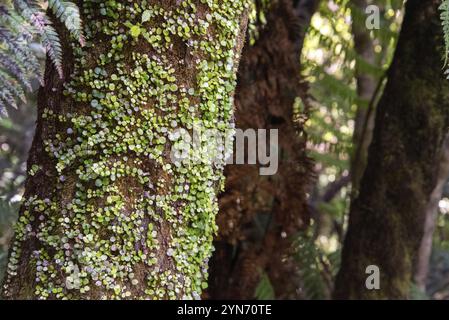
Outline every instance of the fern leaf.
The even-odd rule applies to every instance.
[[[0,82],[4,83],[5,85],[1,90],[5,92],[5,96],[11,97],[10,102],[14,101],[14,103],[10,104],[16,108],[17,108],[15,101],[15,97],[19,97],[22,101],[26,101],[25,94],[25,93],[21,86],[18,84],[16,79],[12,77],[7,73],[2,70],[0,70]]]
[[[16,34],[24,34],[28,36],[31,36],[30,32],[23,26],[26,24],[26,20],[14,10],[10,10],[4,5],[0,5],[0,23],[2,27],[4,27],[8,26],[9,29]]]
[[[44,12],[40,10],[37,3],[33,0],[14,0],[14,5],[18,7],[21,13],[41,37],[44,48],[45,48],[50,59],[54,65],[60,77],[63,78],[62,63],[62,51],[58,35],[54,28],[52,26],[50,20],[46,16]]]
[[[8,48],[15,58],[25,69],[27,74],[31,77],[37,77],[40,83],[43,85],[43,82],[41,66],[37,58],[29,49],[28,45],[24,45],[21,43],[16,46]]]
[[[48,3],[49,7],[60,21],[64,23],[66,27],[75,38],[79,41],[83,47],[85,43],[84,37],[82,31],[82,25],[79,10],[77,6],[73,3],[69,1],[49,0]]]
[[[13,87],[5,86],[0,91],[0,111],[3,115],[6,112],[7,108],[7,106],[11,106],[17,109],[17,106],[15,98],[10,89]],[[0,75],[0,80],[3,80],[1,76]]]
[[[62,51],[58,35],[55,29],[50,25],[46,25],[42,34],[42,41],[43,45],[46,50],[48,55],[55,66],[58,73],[61,78],[63,77],[62,62]]]
[[[26,89],[30,91],[32,90],[30,82],[27,76],[27,73],[23,66],[16,62],[14,59],[7,55],[0,52],[0,70],[2,69],[18,79],[22,86],[26,88]]]
[[[49,59],[62,79],[63,75],[62,60],[62,50],[58,35],[51,22],[43,10],[43,1],[37,0],[13,0],[0,3],[0,83],[5,84],[0,90],[0,109],[7,110],[3,106],[10,106],[17,107],[16,98],[25,99],[25,90],[31,90],[31,79],[37,77],[43,86],[43,76],[37,53],[33,51],[32,42],[37,38],[41,41]],[[62,22],[73,36],[77,38],[81,45],[84,46],[84,38],[82,32],[82,26],[79,9],[73,1],[53,0],[48,0],[49,7],[57,18]]]
[[[37,58],[29,49],[27,39],[21,39],[10,30],[4,26],[0,25],[0,37],[1,41],[0,44],[3,44],[2,48],[0,48],[4,53],[12,57],[25,69],[27,74],[31,77],[37,77],[43,85],[41,67]]]
[[[445,57],[444,66],[448,65],[447,64],[449,51],[449,0],[443,0],[440,6],[439,5],[439,10],[441,10],[440,17],[441,22],[443,29],[444,38],[445,46]]]

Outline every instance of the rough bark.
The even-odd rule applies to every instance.
[[[433,235],[436,227],[439,210],[438,204],[442,197],[445,186],[449,177],[449,136],[447,135],[443,144],[441,157],[438,166],[438,176],[436,185],[430,196],[430,198],[425,208],[425,213],[424,233],[421,242],[418,254],[416,270],[414,275],[414,279],[418,287],[424,292],[426,291],[426,283],[429,267],[430,258],[432,250]]]
[[[262,273],[267,274],[274,288],[276,298],[296,298],[300,296],[298,270],[291,251],[292,240],[299,230],[307,224],[306,194],[311,170],[310,162],[305,153],[305,136],[302,130],[304,118],[294,119],[294,102],[300,96],[305,97],[306,86],[300,82],[300,54],[306,30],[310,20],[318,5],[318,1],[298,1],[282,0],[273,2],[267,13],[267,21],[254,45],[244,47],[238,77],[238,83],[236,91],[236,126],[243,129],[254,128],[279,129],[279,171],[273,176],[260,176],[258,166],[250,165],[231,165],[226,168],[226,190],[220,197],[220,212],[217,218],[219,229],[219,235],[215,244],[216,250],[212,259],[209,297],[216,299],[222,298],[245,299],[253,298]],[[306,117],[303,109],[299,114]]]
[[[7,273],[2,293],[6,299],[79,299],[198,298],[206,286],[208,260],[211,254],[213,236],[216,231],[215,216],[218,209],[217,194],[223,183],[223,162],[213,163],[203,158],[203,145],[190,151],[192,162],[173,163],[169,153],[178,138],[167,133],[179,127],[190,131],[195,126],[214,129],[223,134],[232,121],[233,109],[232,97],[235,84],[237,66],[246,28],[246,1],[142,1],[81,2],[87,45],[81,49],[71,41],[61,25],[56,25],[62,39],[65,80],[59,78],[52,65],[48,62],[45,77],[46,83],[39,93],[37,127],[28,162],[28,176],[24,199],[11,248]]]
[[[388,72],[388,82],[378,106],[372,143],[370,147],[367,167],[361,182],[360,194],[354,201],[351,208],[347,235],[344,243],[341,268],[337,277],[334,295],[339,299],[407,298],[413,275],[413,269],[423,233],[425,207],[437,180],[437,166],[443,141],[449,122],[449,83],[445,78],[442,71],[443,40],[438,10],[439,0],[409,0],[406,4],[405,16],[393,62]],[[368,275],[364,273],[368,265],[377,265],[380,269],[380,290],[368,290],[364,284]]]

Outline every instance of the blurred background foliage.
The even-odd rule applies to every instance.
[[[26,164],[27,154],[31,144],[34,133],[36,116],[36,91],[39,83],[34,83],[34,91],[27,95],[27,102],[19,105],[17,109],[11,108],[8,112],[8,117],[4,117],[0,118],[0,278],[1,280],[6,262],[8,245],[13,233],[12,226],[16,219],[20,202],[24,189],[24,184],[26,176]],[[45,59],[41,58],[42,64]]]
[[[403,0],[381,0],[374,3],[381,8],[380,29],[371,31],[369,35],[375,51],[374,64],[367,63],[355,50],[352,26],[357,19],[365,19],[367,15],[348,0],[322,0],[312,20],[305,40],[301,60],[303,70],[298,70],[309,83],[313,106],[307,124],[309,154],[315,161],[315,181],[309,197],[309,205],[313,216],[309,229],[296,236],[294,255],[302,275],[303,296],[309,299],[330,299],[333,286],[333,281],[339,266],[340,251],[346,226],[351,194],[351,161],[358,145],[354,141],[354,130],[357,111],[361,109],[375,108],[375,104],[382,91],[385,73],[392,58],[403,14]],[[32,91],[26,95],[26,102],[21,101],[17,108],[9,108],[7,117],[0,117],[0,280],[6,263],[8,244],[12,236],[12,229],[24,189],[27,153],[33,137],[36,115],[36,97],[39,84],[36,77],[32,82]],[[445,188],[443,197],[439,203],[439,215],[437,229],[434,234],[434,243],[426,292],[414,288],[413,297],[421,299],[449,299],[449,183]],[[368,101],[360,97],[357,90],[357,72],[371,75],[377,83],[378,89]],[[258,299],[275,299],[274,291],[267,275],[263,275],[255,293]],[[45,49],[40,41],[29,43],[38,57],[40,65],[44,65]],[[251,25],[252,43],[257,37],[257,28]],[[263,25],[263,15],[251,17]],[[303,106],[298,98],[297,110],[302,110]]]
[[[83,45],[84,41],[78,7],[72,1],[52,0],[0,0],[0,79],[1,83],[0,92],[0,283],[6,266],[8,244],[13,234],[12,225],[17,218],[17,214],[24,189],[24,184],[26,177],[26,159],[34,134],[36,117],[37,91],[43,80],[43,72],[47,55],[62,77],[62,51],[58,36],[50,18],[46,15],[47,9],[59,22],[63,23],[72,36]]]
[[[351,185],[350,181],[351,161],[356,151],[357,145],[354,140],[354,128],[358,108],[374,108],[385,83],[385,75],[393,56],[403,16],[403,0],[366,1],[380,7],[380,28],[372,30],[369,35],[375,52],[374,64],[367,63],[355,50],[352,26],[357,19],[366,19],[366,14],[353,4],[357,1],[335,0],[333,1],[321,1],[318,12],[313,16],[306,38],[302,55],[302,73],[309,83],[313,102],[313,107],[306,127],[309,143],[309,153],[315,161],[316,180],[309,198],[312,215],[312,222],[308,231],[298,236],[297,243],[297,259],[303,274],[306,297],[310,299],[330,299],[333,286],[333,280],[339,268],[339,258],[348,215],[351,196]],[[412,289],[412,298],[421,299],[449,299],[449,228],[448,221],[449,213],[448,184],[439,205],[439,217],[437,230],[434,234],[432,254],[426,292],[422,292],[417,288]],[[359,96],[357,90],[357,72],[371,75],[377,83],[377,89],[368,101]]]

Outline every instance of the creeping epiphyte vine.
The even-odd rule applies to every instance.
[[[46,198],[35,195],[26,199],[16,230],[4,291],[7,296],[12,280],[17,274],[24,247],[28,241],[39,242],[31,256],[35,277],[34,295],[39,298],[80,298],[89,297],[113,299],[130,298],[199,298],[202,290],[207,287],[207,263],[213,250],[212,241],[216,231],[215,218],[218,208],[216,193],[223,185],[223,162],[212,164],[208,162],[171,163],[168,153],[179,137],[167,134],[176,127],[191,130],[195,125],[224,131],[232,125],[233,103],[232,95],[236,81],[236,70],[242,38],[242,18],[248,6],[247,1],[185,0],[174,6],[158,1],[111,1],[84,1],[82,9],[86,42],[84,48],[72,41],[75,62],[70,81],[65,85],[62,105],[57,108],[45,107],[41,115],[49,129],[43,139],[45,152],[51,157],[55,174],[53,188]],[[31,178],[43,170],[41,163],[34,163],[29,173]],[[191,157],[201,159],[201,149],[190,149]]]

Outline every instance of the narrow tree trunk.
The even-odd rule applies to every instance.
[[[442,64],[443,42],[438,10],[439,0],[408,0],[406,6],[405,17],[392,65],[388,73],[388,82],[378,107],[372,143],[370,147],[367,167],[361,183],[360,194],[352,204],[347,235],[344,244],[341,269],[337,278],[334,297],[341,299],[397,298],[408,298],[413,271],[423,231],[425,207],[437,182],[437,165],[440,159],[440,152],[449,122],[449,83],[442,74]],[[377,265],[380,270],[380,290],[370,290],[365,286],[366,268],[370,265]]]
[[[296,298],[300,296],[298,267],[290,250],[292,241],[299,230],[307,224],[306,191],[310,178],[311,164],[305,153],[305,137],[302,131],[302,119],[294,119],[294,102],[300,96],[305,96],[306,86],[300,82],[300,55],[306,31],[311,18],[317,7],[318,1],[303,0],[299,1],[282,0],[273,1],[267,12],[267,21],[254,45],[244,47],[238,77],[238,84],[236,92],[236,126],[244,130],[248,128],[279,129],[279,161],[278,172],[272,176],[260,176],[258,166],[250,165],[231,165],[226,168],[226,184],[225,193],[220,196],[220,212],[217,218],[219,234],[211,266],[211,276],[209,298],[219,298],[252,299],[262,274],[266,273],[274,288],[276,298]],[[301,110],[300,115],[305,117],[305,111]]]
[[[246,27],[246,1],[209,1],[201,0],[169,1],[141,1],[86,2],[81,3],[87,44],[84,48],[74,48],[62,26],[56,25],[63,39],[65,81],[59,79],[53,67],[48,63],[45,79],[47,84],[39,92],[37,128],[28,163],[29,177],[10,255],[6,279],[3,286],[3,296],[8,299],[26,298],[77,299],[197,298],[207,285],[207,269],[212,250],[212,239],[216,231],[215,218],[218,208],[216,193],[223,183],[223,163],[214,164],[204,161],[173,163],[170,154],[171,147],[178,141],[176,135],[167,134],[179,127],[191,131],[194,126],[215,129],[222,134],[232,121],[233,113],[232,99],[238,62]],[[202,148],[190,149],[192,159],[202,158]]]
[[[353,143],[355,151],[351,160],[351,174],[352,194],[356,195],[358,191],[360,181],[366,166],[368,152],[368,148],[372,139],[372,133],[374,126],[375,112],[370,112],[367,107],[376,91],[376,78],[371,74],[361,71],[359,65],[363,63],[375,65],[375,54],[373,41],[370,36],[370,31],[366,28],[364,19],[354,19],[352,31],[354,42],[354,49],[359,59],[364,61],[357,60],[356,65],[356,72],[357,94],[360,100],[367,104],[359,104],[357,108],[354,125]],[[368,4],[367,0],[353,0],[352,5],[354,9],[364,13]]]
[[[429,260],[431,255],[432,249],[433,236],[437,222],[439,207],[439,202],[442,197],[444,188],[449,178],[449,135],[447,135],[444,141],[440,161],[438,165],[438,178],[436,186],[432,192],[429,200],[425,209],[425,215],[424,234],[420,246],[418,254],[417,265],[414,278],[417,285],[424,293],[426,290],[426,283],[429,266]]]

